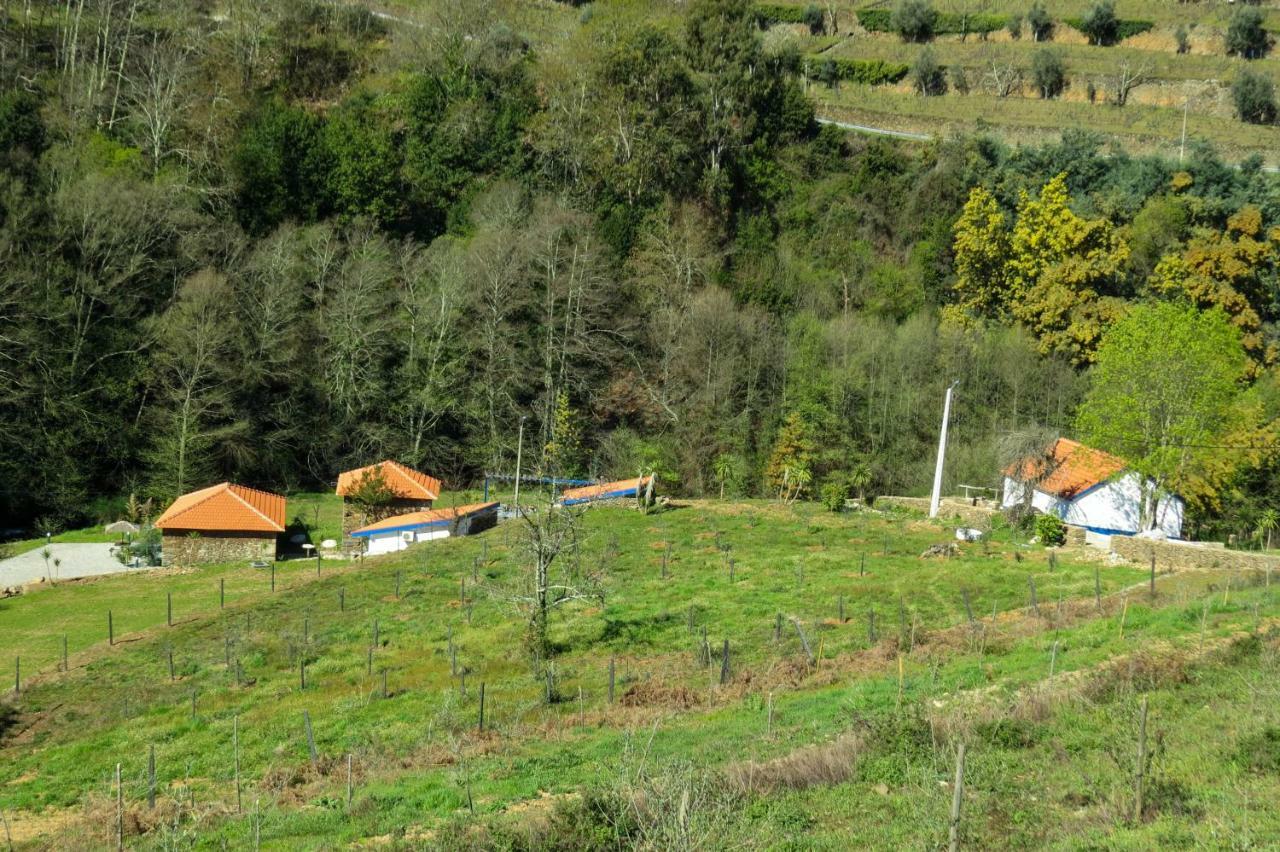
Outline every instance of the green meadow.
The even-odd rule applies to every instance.
[[[68,583],[0,602],[0,643],[23,657],[24,684],[7,700],[0,751],[0,806],[19,849],[115,843],[117,763],[127,846],[142,848],[331,848],[353,842],[454,847],[785,847],[799,830],[818,847],[935,846],[946,840],[956,745],[968,744],[964,836],[974,849],[1007,844],[1142,848],[1154,842],[1212,843],[1218,832],[1248,830],[1260,841],[1277,829],[1265,803],[1278,784],[1274,768],[1241,766],[1241,742],[1273,732],[1274,600],[1263,577],[1163,573],[1151,598],[1148,573],[1090,550],[1049,552],[998,526],[986,543],[959,543],[952,557],[922,558],[929,545],[949,543],[953,527],[906,513],[829,514],[812,505],[760,503],[684,503],[648,516],[622,507],[595,507],[583,513],[578,557],[604,575],[604,597],[560,607],[550,619],[554,660],[534,662],[525,650],[526,616],[516,605],[528,571],[521,523],[359,562],[280,562],[274,593],[266,570],[230,566]],[[1153,792],[1140,819],[1128,814],[1138,694],[1152,707]],[[60,635],[71,643],[70,671],[59,672]],[[106,609],[112,609],[116,644],[106,642]],[[147,766],[155,749],[154,808]],[[176,623],[165,623],[171,593]]]

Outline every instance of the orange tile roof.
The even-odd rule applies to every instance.
[[[562,500],[566,502],[582,502],[604,498],[614,495],[621,496],[630,496],[639,489],[646,486],[652,477],[646,476],[565,490],[562,495]]]
[[[337,482],[336,494],[344,496],[354,489],[362,476],[367,472],[379,469],[395,496],[400,498],[433,500],[438,499],[442,486],[440,480],[391,460],[385,460],[378,463],[340,473]]]
[[[365,535],[380,531],[395,531],[450,522],[489,509],[495,509],[500,505],[496,502],[487,502],[454,507],[418,511],[397,515],[380,520],[352,532],[352,536]]]
[[[286,516],[286,501],[283,496],[226,482],[180,496],[160,516],[154,524],[158,529],[234,532],[284,532]]]
[[[1109,453],[1088,447],[1070,439],[1060,438],[1054,442],[1045,458],[1028,458],[1005,469],[1006,475],[1023,481],[1039,479],[1035,489],[1066,499],[1070,499],[1090,488],[1105,481],[1129,466],[1124,460]]]

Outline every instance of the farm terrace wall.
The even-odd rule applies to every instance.
[[[168,566],[179,566],[242,561],[274,560],[276,556],[277,538],[274,534],[247,532],[201,532],[195,535],[182,531],[165,531],[162,542],[164,564]]]
[[[433,501],[429,500],[405,498],[396,498],[389,504],[366,511],[364,508],[344,498],[342,529],[344,538],[348,544],[357,544],[349,535],[353,531],[391,516],[432,509]]]
[[[998,509],[985,506],[977,506],[953,499],[944,498],[940,503],[939,517],[943,519],[955,519],[967,524],[983,524],[999,513]],[[876,498],[874,505],[878,508],[899,509],[906,509],[927,514],[930,507],[930,500],[926,498],[919,498],[895,496],[881,496]]]
[[[1148,566],[1152,555],[1156,557],[1157,568],[1171,568],[1177,570],[1212,569],[1251,569],[1255,570],[1280,569],[1280,557],[1190,544],[1171,543],[1129,536],[1113,535],[1110,540],[1111,551],[1125,560]]]

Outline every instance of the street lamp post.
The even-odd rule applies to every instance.
[[[929,517],[934,519],[938,515],[940,506],[941,492],[950,408],[953,390],[959,384],[958,379],[948,387],[945,396],[944,409],[930,505]]]
[[[515,488],[513,501],[516,514],[519,515],[519,501],[520,479],[523,433],[523,428],[527,415],[522,415],[519,424],[517,458],[515,476]]]

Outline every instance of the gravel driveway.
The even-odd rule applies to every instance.
[[[108,543],[52,543],[48,548],[50,555],[47,570],[45,560],[42,555],[43,546],[0,562],[0,587],[17,586],[44,578],[51,572],[54,580],[120,573],[127,570],[109,553],[112,545]],[[56,569],[53,565],[54,558],[60,560],[60,564]]]

